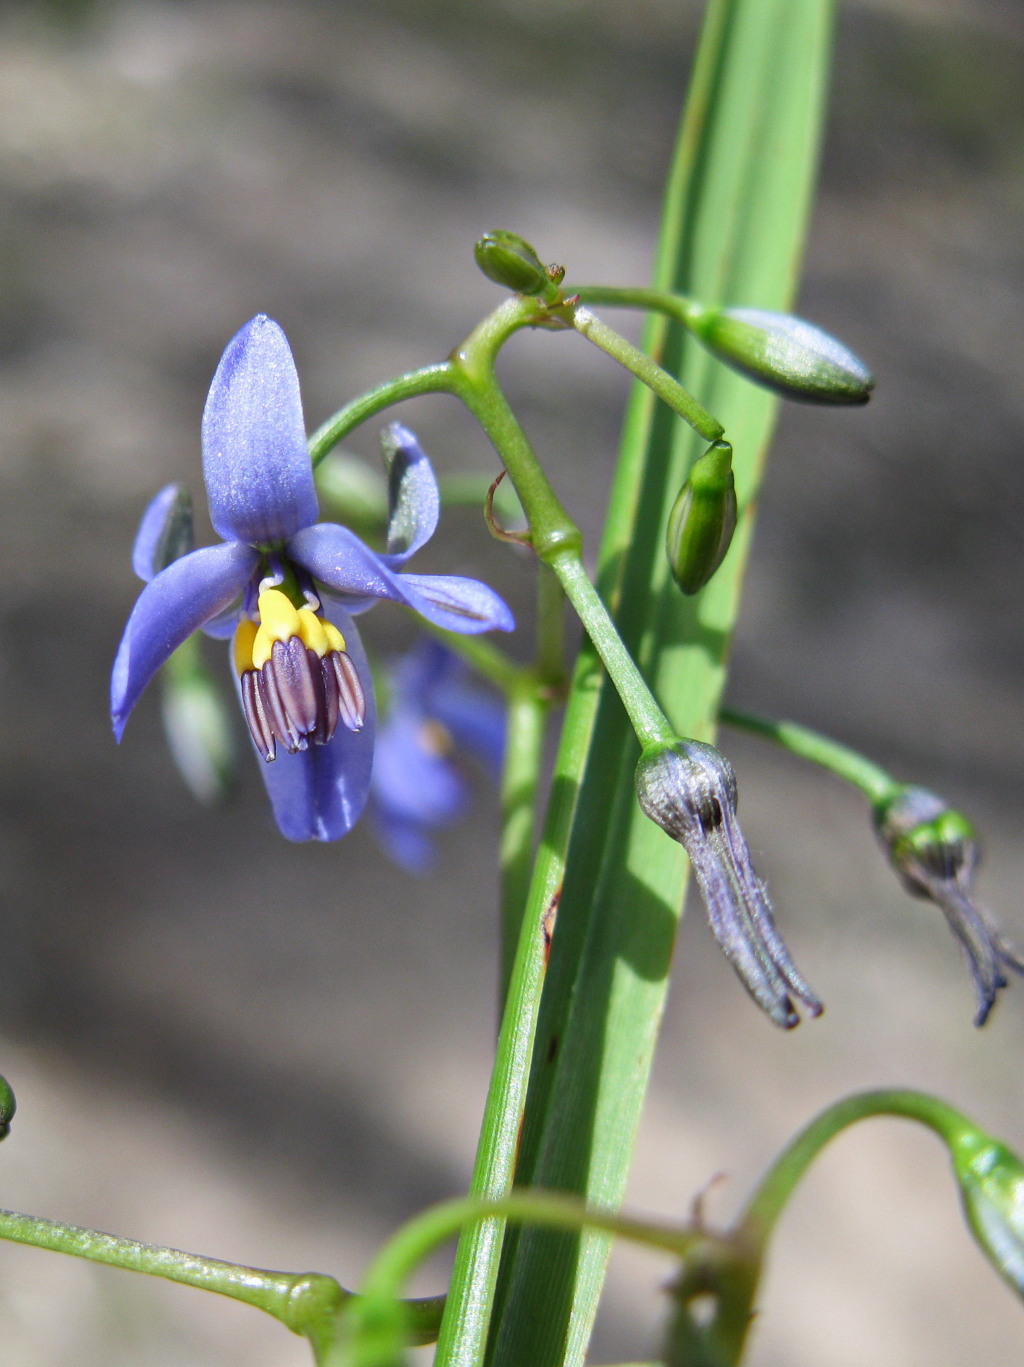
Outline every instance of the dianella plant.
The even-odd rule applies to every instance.
[[[686,1224],[634,1218],[621,1210],[689,875],[715,938],[768,1029],[791,1030],[821,1013],[824,999],[799,968],[743,835],[726,728],[741,728],[837,776],[863,793],[885,859],[910,895],[933,904],[961,947],[973,982],[978,1027],[1024,958],[973,892],[978,840],[968,821],[939,796],[799,723],[720,709],[726,663],[767,450],[779,401],[861,406],[875,385],[869,367],[823,327],[792,315],[827,86],[832,15],[829,0],[710,0],[667,187],[661,238],[651,285],[577,280],[560,244],[532,245],[507,226],[477,240],[474,261],[497,288],[495,309],[445,355],[350,399],[309,436],[292,352],[280,323],[258,313],[228,343],[210,386],[201,428],[203,475],[216,543],[196,548],[186,487],[161,490],[144,513],[131,562],[142,586],[112,666],[111,714],[117,739],[151,683],[161,691],[167,733],[182,773],[201,798],[216,795],[234,771],[229,722],[199,632],[220,640],[275,824],[287,840],[338,841],[365,817],[386,854],[416,873],[431,867],[436,831],[457,819],[467,800],[461,760],[475,761],[499,783],[503,820],[495,962],[502,1012],[471,1187],[461,1200],[413,1213],[350,1289],[330,1273],[262,1271],[15,1213],[0,1214],[3,1237],[160,1276],[250,1303],[306,1339],[319,1367],[389,1367],[413,1345],[434,1344],[439,1367],[553,1367],[585,1361],[611,1244],[621,1238],[661,1251],[669,1265],[659,1359],[673,1367],[728,1367],[743,1360],[756,1310],[761,1273],[778,1219],[811,1161],[834,1136],[858,1120],[889,1115],[924,1125],[946,1146],[968,1225],[985,1257],[1018,1294],[1024,1293],[1024,1169],[1012,1151],[947,1102],[912,1090],[871,1091],[839,1100],[794,1136],[727,1229],[709,1226],[698,1203]],[[596,349],[635,378],[601,546],[588,549],[558,486],[558,455],[532,446],[496,377],[496,361],[509,338],[538,327]],[[536,582],[536,624],[523,633],[498,590],[471,577],[416,571],[414,557],[443,524],[446,501],[478,499],[488,532],[509,545],[509,569]],[[470,412],[493,449],[495,463],[481,480],[445,484],[408,423],[423,395],[444,395]],[[418,645],[390,662],[366,653],[362,617],[371,608],[412,612],[423,630]],[[439,1245],[457,1243],[449,1284],[433,1298],[408,1299],[407,1280]],[[383,475],[344,453],[345,438],[367,423],[380,430]],[[647,315],[640,348],[606,320],[624,308]],[[15,1099],[2,1092],[0,1124],[8,1130]],[[544,745],[558,736],[550,780]]]

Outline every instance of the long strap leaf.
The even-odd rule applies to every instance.
[[[631,787],[637,749],[616,696],[585,650],[575,673],[561,750],[573,765],[560,764],[554,780],[561,801],[575,797],[556,933],[541,1009],[517,1172],[517,1183],[580,1192],[595,1204],[614,1208],[622,1198],[664,1001],[670,957],[685,884],[685,862],[678,848],[639,813]],[[708,301],[785,309],[792,301],[817,157],[831,26],[830,0],[711,0],[667,196],[655,283]],[[710,586],[694,600],[684,600],[669,578],[662,548],[667,511],[701,443],[642,388],[631,403],[600,561],[599,582],[624,637],[682,735],[708,738],[713,731],[752,523],[752,506],[776,409],[774,399],[713,362],[675,326],[659,321],[648,327],[647,346],[726,426],[734,447],[742,519],[734,548]],[[609,1251],[603,1236],[570,1237],[526,1228],[506,1239],[492,1330],[492,1361],[505,1367],[583,1362]]]

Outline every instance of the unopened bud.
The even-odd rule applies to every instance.
[[[523,295],[541,295],[551,283],[551,277],[532,246],[518,235],[506,230],[494,230],[483,235],[474,246],[475,260],[484,274],[496,283]]]
[[[915,785],[905,785],[876,805],[873,816],[878,836],[905,888],[913,895],[930,900],[939,906],[969,961],[977,998],[976,1026],[984,1025],[999,991],[1007,985],[1004,969],[1024,972],[1024,961],[1019,950],[1005,937],[991,915],[973,899],[971,886],[980,851],[971,823],[936,794]]]
[[[0,1076],[0,1140],[6,1138],[10,1132],[11,1122],[16,1110],[16,1100],[12,1089],[6,1079]]]
[[[692,313],[690,325],[694,333],[712,353],[750,378],[786,397],[817,403],[855,405],[867,402],[874,385],[874,378],[861,360],[838,340],[812,324],[791,315],[746,308],[696,309]]]
[[[685,848],[704,902],[713,934],[749,993],[776,1024],[787,1029],[800,1023],[790,993],[817,1016],[823,1007],[793,962],[777,930],[766,890],[754,871],[747,845],[736,816],[736,779],[730,762],[712,746],[690,740],[681,740],[671,746],[652,746],[643,752],[635,774],[637,797],[644,812]]]
[[[975,1238],[991,1264],[1019,1295],[1024,1297],[1024,1166],[1015,1153],[983,1131],[972,1127],[951,1138],[949,1145],[966,1217]]]
[[[214,682],[202,661],[198,637],[186,641],[167,661],[162,672],[162,715],[166,737],[176,766],[190,791],[201,803],[212,804],[225,799],[236,777],[232,719],[220,689]]]
[[[731,443],[716,440],[695,463],[670,513],[666,543],[669,562],[675,580],[685,594],[694,594],[708,582],[722,562],[730,546],[737,519],[737,507]]]

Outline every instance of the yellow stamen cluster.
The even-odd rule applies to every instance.
[[[365,698],[356,666],[348,654],[342,632],[307,606],[297,607],[280,588],[266,588],[258,597],[258,622],[243,616],[234,635],[233,658],[240,681],[243,708],[255,745],[267,761],[275,759],[278,743],[291,752],[305,750],[310,742],[321,746],[331,740],[340,719],[348,730],[359,731],[365,717]]]
[[[343,635],[333,624],[320,617],[308,607],[297,608],[280,589],[270,588],[260,593],[258,600],[258,623],[246,618],[240,619],[234,640],[234,663],[239,676],[252,669],[259,670],[271,659],[274,643],[297,637],[322,659],[332,651],[345,651],[346,645]]]

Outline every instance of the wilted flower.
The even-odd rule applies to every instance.
[[[790,993],[807,1007],[811,1015],[821,1014],[822,1004],[797,969],[775,925],[772,909],[765,887],[753,870],[748,848],[736,816],[736,779],[730,762],[710,745],[683,739],[673,746],[645,750],[636,770],[636,786],[639,802],[645,813],[685,848],[706,907],[713,933],[749,993],[776,1024],[788,1029],[800,1023]]]
[[[455,820],[465,807],[469,789],[457,761],[460,752],[480,760],[496,778],[500,769],[505,743],[505,706],[492,692],[475,683],[464,663],[438,641],[424,640],[389,670],[389,703],[386,719],[379,725],[372,772],[370,813],[375,831],[394,861],[413,873],[428,870],[436,854],[432,834]]]
[[[225,541],[181,556],[148,583],[131,613],[114,666],[111,689],[111,714],[117,739],[145,686],[174,650],[197,629],[234,640],[233,652],[242,706],[254,744],[266,762],[262,769],[278,826],[287,838],[332,840],[345,834],[361,814],[368,794],[374,738],[373,686],[352,616],[384,597],[407,605],[440,627],[470,633],[513,627],[510,610],[486,584],[459,577],[400,573],[405,561],[431,537],[439,515],[439,497],[431,466],[412,434],[398,423],[385,430],[382,443],[389,472],[390,514],[386,554],[377,554],[344,526],[317,523],[318,504],[306,439],[297,374],[286,338],[277,323],[260,314],[243,327],[227,347],[211,385],[202,424],[204,473],[213,526]]]
[[[980,850],[972,828],[963,816],[950,808],[942,798],[916,785],[905,785],[875,807],[874,816],[876,831],[905,888],[913,895],[930,900],[940,907],[968,960],[974,982],[978,1005],[974,1025],[983,1026],[994,1004],[998,991],[1008,985],[1003,969],[1024,973],[1024,956],[1003,934],[991,915],[972,898],[971,885]]]

